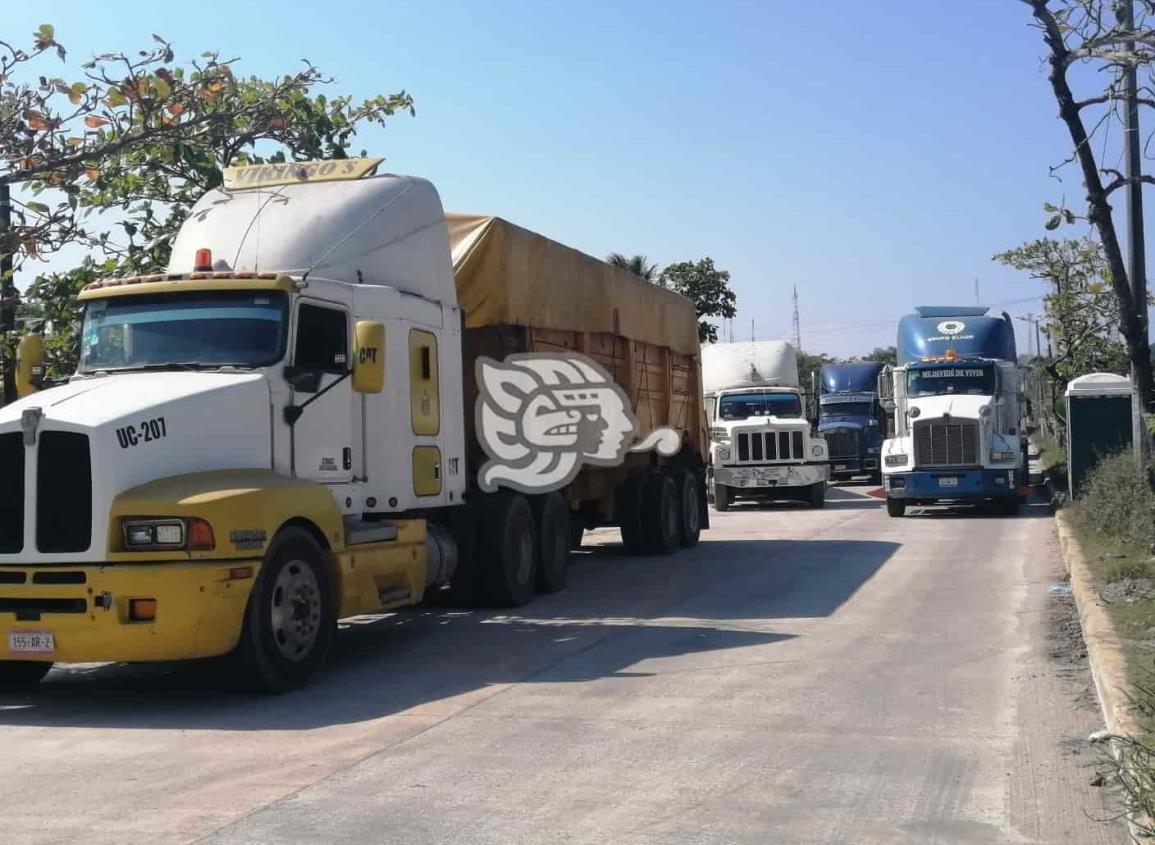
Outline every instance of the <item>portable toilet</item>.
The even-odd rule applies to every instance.
[[[1134,447],[1135,418],[1139,412],[1137,392],[1127,377],[1109,373],[1093,373],[1071,380],[1066,390],[1068,457],[1067,466],[1069,493],[1072,498],[1076,496],[1089,473],[1100,457]]]

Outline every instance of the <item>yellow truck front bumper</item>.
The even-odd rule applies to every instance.
[[[48,660],[61,662],[162,661],[218,656],[233,650],[239,639],[247,601],[260,567],[258,559],[220,562],[135,564],[102,564],[79,566],[0,566],[0,660]],[[53,651],[13,651],[13,646],[26,646],[28,639],[9,635],[36,632],[52,634]],[[155,599],[155,618],[148,622],[131,619],[130,608],[134,599]]]

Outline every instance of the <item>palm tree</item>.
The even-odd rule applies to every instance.
[[[648,282],[654,283],[658,282],[658,267],[654,264],[650,264],[647,258],[641,254],[628,257],[620,253],[612,253],[606,259],[609,264],[626,270]]]

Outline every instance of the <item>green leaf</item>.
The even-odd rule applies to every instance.
[[[1070,225],[1074,225],[1076,221],[1076,217],[1074,213],[1069,210],[1063,209],[1063,215],[1066,221]]]
[[[1045,203],[1043,207],[1046,212],[1051,213],[1057,213],[1059,210],[1059,208],[1050,203]]]
[[[25,204],[28,209],[34,212],[47,215],[50,210],[46,204],[38,202],[27,202]]]
[[[41,24],[37,33],[41,38],[48,40],[54,40],[55,34],[54,25],[45,23],[47,24]]]
[[[1045,227],[1048,231],[1052,231],[1058,228],[1062,220],[1061,215],[1056,214],[1046,222]]]

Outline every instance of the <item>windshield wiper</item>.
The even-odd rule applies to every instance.
[[[169,362],[163,363],[145,364],[127,367],[96,367],[83,372],[106,372],[110,373],[125,372],[168,371],[197,371],[207,369],[214,369],[225,365],[215,365],[198,362]]]

